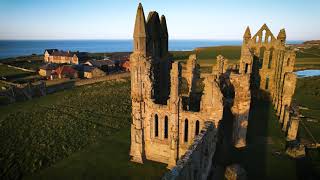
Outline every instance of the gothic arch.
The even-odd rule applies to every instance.
[[[167,139],[168,137],[168,125],[169,124],[168,120],[169,122],[168,117],[166,114],[164,122],[164,138]]]
[[[185,119],[184,124],[184,142],[188,142],[188,133],[189,129],[188,124],[188,119]]]

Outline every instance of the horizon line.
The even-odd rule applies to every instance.
[[[84,39],[78,38],[80,39],[0,39],[0,41],[60,41],[64,40],[69,41],[74,41],[91,40],[95,40],[97,41],[102,40],[100,41],[109,40],[122,41],[133,40],[133,38],[124,39],[120,38],[116,39],[109,38],[111,39],[93,39],[95,38],[89,39]],[[207,38],[209,39],[202,38],[196,39],[178,38],[176,39],[169,39],[169,41],[172,40],[180,40],[197,41],[205,40],[208,41],[243,41],[243,39],[213,39]],[[307,41],[316,40],[318,39],[288,39],[285,41]]]

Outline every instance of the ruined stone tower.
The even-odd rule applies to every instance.
[[[293,73],[293,68],[295,61],[295,53],[291,50],[286,49],[285,45],[286,39],[286,33],[284,29],[281,29],[276,39],[265,23],[256,34],[252,38],[249,26],[246,30],[243,38],[243,42],[241,51],[240,68],[240,73],[247,73],[251,75],[251,86],[254,96],[259,98],[266,99],[272,99],[273,102],[278,102],[282,95],[281,94],[284,77],[285,73]]]
[[[288,133],[288,139],[295,140],[298,129],[299,120],[297,111],[295,106],[292,105],[292,98],[294,94],[297,78],[293,71],[295,62],[296,55],[294,51],[286,47],[286,32],[284,28],[280,30],[276,38],[269,29],[265,23],[258,32],[252,37],[248,26],[245,32],[241,53],[240,66],[239,72],[245,74],[250,74],[251,80],[251,89],[252,95],[255,100],[266,100],[272,102],[276,111],[276,115],[279,117],[279,121],[282,126],[282,130]]]
[[[170,53],[168,51],[168,30],[165,16],[159,17],[158,13],[154,11],[150,12],[146,22],[142,5],[140,3],[137,12],[134,30],[134,48],[130,58],[131,82],[132,112],[131,135],[131,146],[130,150],[131,160],[136,162],[143,163],[144,159],[147,159],[168,164],[168,168],[175,166],[178,159],[183,156],[195,139],[200,133],[208,122],[213,124],[214,128],[218,128],[220,120],[223,118],[225,99],[221,89],[222,83],[227,82],[235,88],[231,91],[236,95],[229,98],[225,101],[232,102],[228,108],[232,109],[236,122],[234,128],[234,143],[236,147],[241,147],[245,146],[246,128],[250,104],[250,91],[246,88],[242,88],[242,85],[249,86],[249,75],[245,74],[232,73],[231,77],[227,59],[220,56],[218,66],[213,67],[213,73],[205,75],[202,81],[196,55],[191,55],[186,64],[186,70],[182,70],[180,63],[176,62],[172,62]],[[199,92],[196,87],[199,81],[203,82],[204,86],[203,90]],[[183,78],[188,87],[185,93],[182,93],[182,88]],[[215,138],[212,138],[212,142],[208,142],[211,148],[215,149]],[[206,157],[205,153],[202,158],[211,158],[214,152],[209,152]],[[213,133],[212,137],[216,137]]]
[[[287,140],[296,140],[299,121],[298,113],[292,106],[292,98],[295,88],[296,76],[293,72],[295,60],[295,53],[285,47],[286,33],[282,28],[276,39],[265,23],[253,37],[248,26],[243,36],[243,41],[239,66],[229,65],[227,59],[221,55],[217,55],[217,63],[212,68],[212,73],[201,74],[196,53],[191,55],[184,65],[172,61],[172,57],[168,51],[168,41],[169,35],[165,16],[161,16],[155,11],[150,12],[146,21],[142,5],[139,4],[136,17],[134,31],[134,45],[133,52],[130,57],[132,112],[130,156],[132,161],[142,163],[146,159],[167,164],[170,169],[174,168],[168,175],[168,179],[206,179],[210,172],[217,143],[225,141],[229,141],[236,148],[243,148],[247,146],[246,137],[251,104],[251,100],[267,100],[273,103],[280,121],[283,125],[283,130],[288,130]],[[224,126],[224,122],[231,122],[233,126]]]
[[[163,163],[167,163],[169,168],[175,166],[177,159],[183,155],[193,141],[194,137],[198,134],[203,126],[205,121],[211,121],[217,123],[222,117],[223,106],[222,103],[222,95],[218,85],[214,77],[210,77],[206,78],[206,86],[200,112],[193,112],[182,108],[182,98],[179,89],[181,82],[181,66],[178,62],[172,63],[171,56],[168,52],[168,33],[166,20],[165,16],[161,16],[161,21],[157,12],[150,12],[146,22],[142,5],[140,3],[137,12],[134,30],[134,50],[130,57],[131,77],[132,114],[131,135],[131,143],[130,154],[132,157],[132,161],[142,163],[145,158]],[[195,74],[196,62],[196,57],[192,56],[192,66],[189,70],[190,81],[193,81],[200,76]],[[190,86],[195,83],[190,83]]]

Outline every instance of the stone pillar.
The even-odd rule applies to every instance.
[[[281,104],[279,104],[278,108],[279,120],[282,124],[283,121],[284,115],[284,110],[287,105],[289,107],[291,104],[292,98],[294,94],[296,83],[296,75],[292,72],[288,72],[284,74],[284,80],[283,87]]]
[[[169,160],[167,168],[172,169],[176,164],[178,157],[178,148],[179,128],[178,130],[179,122],[179,115],[178,117],[180,101],[179,94],[180,64],[176,62],[172,64],[172,69],[170,74],[171,78],[171,89],[169,102],[169,106],[171,114],[170,113],[169,130],[169,137],[170,145],[169,154],[170,152]]]
[[[281,82],[282,84],[281,78],[283,62],[283,52],[281,49],[278,53],[277,60],[278,61],[277,65],[275,81],[276,81],[276,86],[274,106],[275,110],[277,110],[280,99],[280,93],[282,89],[281,88]]]
[[[250,78],[249,74],[237,75],[239,74],[231,74],[230,77],[230,81],[232,84],[234,88],[235,93],[235,97],[233,101],[233,105],[231,109],[232,112],[234,116],[233,131],[233,136],[234,146],[237,148],[245,147],[246,145],[246,137],[248,122],[250,107],[251,100],[250,87]]]
[[[192,91],[195,85],[196,80],[200,77],[197,61],[197,57],[196,54],[191,54],[193,55],[190,55],[186,65],[186,69],[185,76],[188,83],[189,90],[189,94]]]
[[[294,117],[291,117],[290,123],[287,135],[287,139],[288,141],[292,141],[296,140],[298,130],[299,126],[299,118],[296,116],[292,116]]]
[[[240,62],[239,73],[242,74],[246,73],[250,74],[252,73],[253,57],[251,52],[250,51],[250,50],[246,44],[243,44],[241,50],[241,55]]]
[[[219,75],[225,73],[228,67],[228,60],[223,57],[222,55],[218,55],[217,58],[217,62],[216,66],[213,66],[212,73]]]
[[[144,101],[143,100],[144,92],[141,87],[143,83],[143,73],[142,71],[143,67],[140,62],[141,61],[143,60],[143,56],[139,53],[134,53],[130,56],[131,76],[131,89],[132,111],[131,134],[131,141],[130,154],[132,157],[132,161],[140,163],[143,163],[143,158],[144,150],[143,145],[144,141],[143,134],[143,113],[142,109]]]
[[[142,121],[140,120],[135,119],[131,125],[131,144],[130,151],[131,161],[139,163],[143,163],[143,159],[142,155],[144,150],[143,149],[143,138],[142,125]]]
[[[264,59],[262,67],[262,69],[268,69],[269,58],[270,54],[270,50],[265,50],[263,59]]]
[[[290,108],[287,106],[286,105],[284,112],[283,122],[282,131],[286,132],[287,130],[289,120],[290,116]]]
[[[223,95],[216,80],[216,76],[214,75],[210,75],[204,78],[204,87],[203,94],[201,97],[200,112],[204,114],[208,114],[208,120],[211,120],[215,122],[215,126],[218,127],[219,122],[222,118],[223,114]]]

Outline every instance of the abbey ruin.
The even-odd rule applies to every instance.
[[[244,148],[246,144],[246,137],[251,101],[267,100],[273,103],[280,121],[283,125],[283,129],[288,132],[288,139],[295,139],[298,123],[297,116],[292,109],[291,104],[295,87],[296,77],[293,71],[295,60],[295,53],[285,48],[286,34],[283,28],[276,38],[265,24],[253,37],[248,26],[245,31],[239,64],[235,65],[228,64],[228,60],[221,55],[217,56],[217,62],[212,68],[212,73],[200,74],[200,68],[196,54],[191,55],[184,65],[173,61],[172,57],[168,51],[168,32],[165,15],[160,17],[156,11],[150,12],[146,21],[142,5],[138,5],[134,30],[134,49],[130,57],[131,79],[132,114],[130,156],[134,162],[143,163],[145,159],[165,163],[172,171],[165,175],[165,179],[184,179],[188,176],[192,179],[205,179],[209,173],[218,140],[217,134],[219,130],[221,121],[225,118],[232,118],[233,122],[232,137],[232,142],[235,148]]]

